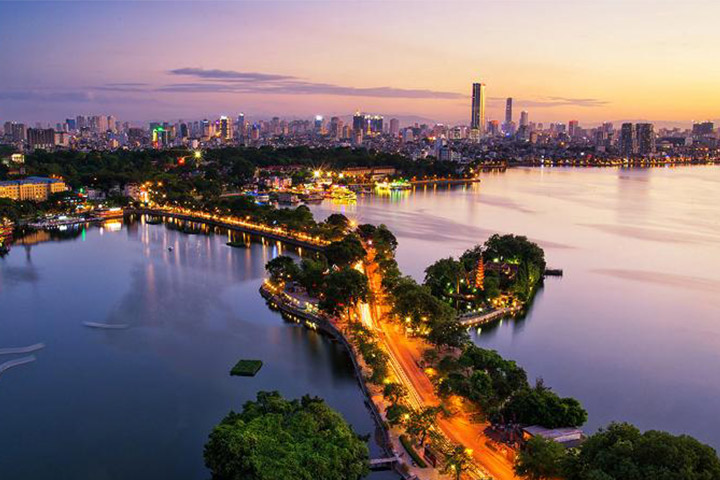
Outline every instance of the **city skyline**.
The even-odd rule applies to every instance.
[[[547,12],[539,2],[432,3],[394,2],[367,7],[349,2],[192,3],[62,2],[0,2],[0,43],[9,46],[0,53],[5,72],[0,82],[0,120],[54,122],[69,115],[111,112],[126,120],[143,121],[245,112],[250,116],[348,115],[359,109],[399,117],[419,117],[443,123],[467,123],[472,82],[487,84],[487,119],[503,120],[506,97],[513,97],[515,111],[529,110],[533,121],[550,123],[576,119],[587,124],[641,120],[682,125],[719,117],[720,101],[711,88],[720,80],[720,72],[708,62],[717,39],[709,21],[718,5],[700,0],[692,2],[708,14],[698,17],[686,3],[635,1],[622,3],[575,2]],[[434,22],[430,11],[441,8],[446,21]],[[586,31],[601,24],[606,34]],[[377,22],[378,13],[388,20]],[[680,21],[692,14],[693,21]]]

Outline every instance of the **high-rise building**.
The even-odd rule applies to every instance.
[[[529,125],[529,115],[527,111],[522,111],[520,117],[520,127],[528,127]]]
[[[365,131],[366,129],[366,116],[358,111],[353,116],[353,127],[352,127],[354,131]]]
[[[692,129],[692,134],[695,136],[705,136],[712,135],[714,131],[714,126],[713,122],[708,121],[706,122],[698,123],[694,123]]]
[[[505,120],[505,124],[508,125],[512,124],[513,118],[513,99],[510,97],[506,99]]]
[[[621,128],[620,139],[620,150],[623,155],[633,155],[637,153],[637,141],[636,130],[632,123],[624,123]]]
[[[117,121],[115,117],[111,115],[110,115],[108,116],[107,117],[107,130],[108,130],[114,133],[117,132]]]
[[[481,134],[484,133],[486,120],[485,119],[485,83],[473,83],[472,88],[472,99],[471,122],[471,128]]]
[[[488,131],[487,133],[491,136],[496,136],[500,134],[500,130],[499,121],[497,120],[492,120],[488,122]]]
[[[390,135],[395,136],[399,135],[399,120],[395,118],[391,118],[389,124],[389,131]]]
[[[315,118],[314,124],[314,128],[315,132],[320,133],[324,133],[323,126],[323,120],[324,120],[322,115],[316,115]]]
[[[232,125],[232,120],[225,116],[221,116],[219,122],[219,134],[220,138],[224,141],[228,141],[232,139],[233,134]]]
[[[368,132],[375,134],[381,134],[383,131],[383,124],[384,120],[382,116],[376,115],[368,117]]]
[[[340,138],[342,134],[342,129],[343,123],[341,119],[337,116],[333,116],[330,120],[329,133],[330,137],[334,139]]]
[[[21,123],[11,122],[6,122],[4,125],[4,133],[7,138],[12,142],[21,142],[27,139],[27,130],[25,124]]]
[[[568,134],[570,138],[574,138],[578,135],[579,131],[579,122],[576,120],[570,120],[568,123]]]
[[[244,113],[240,113],[237,117],[237,127],[238,135],[241,139],[245,137],[247,132],[246,125],[245,117]]]
[[[28,144],[31,149],[37,149],[52,150],[55,146],[55,133],[54,129],[39,129],[29,128],[27,131],[27,140]]]
[[[77,125],[76,120],[71,118],[67,118],[65,121],[68,131],[74,131],[77,129]]]
[[[638,123],[636,127],[637,149],[639,154],[646,155],[655,153],[656,146],[654,129],[654,125],[651,123]]]

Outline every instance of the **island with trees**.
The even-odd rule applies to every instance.
[[[205,463],[215,480],[281,480],[291,479],[340,480],[358,480],[369,473],[367,440],[359,437],[339,413],[330,408],[323,400],[306,396],[298,400],[286,400],[277,392],[261,392],[257,393],[256,401],[247,401],[239,413],[231,412],[214,428],[204,449]]]

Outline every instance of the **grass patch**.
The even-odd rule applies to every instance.
[[[415,463],[419,468],[426,468],[427,464],[421,456],[416,452],[408,438],[404,435],[400,435],[399,439],[403,446]]]
[[[230,374],[234,376],[255,376],[262,366],[263,362],[259,360],[239,360],[231,370]]]

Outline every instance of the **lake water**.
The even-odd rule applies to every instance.
[[[280,315],[269,310],[257,291],[264,275],[264,263],[278,253],[277,246],[256,244],[249,249],[227,248],[225,235],[186,235],[162,226],[116,223],[103,228],[91,228],[72,240],[13,247],[10,254],[0,261],[0,348],[45,342],[34,363],[13,368],[0,375],[0,477],[4,480],[158,479],[203,480],[209,478],[202,459],[203,446],[211,429],[231,408],[237,410],[259,390],[278,390],[289,398],[317,394],[341,412],[360,434],[373,433],[374,427],[345,350],[326,338],[281,319]],[[264,366],[255,378],[231,377],[228,370],[240,358],[262,359]],[[84,321],[130,325],[127,330],[103,330],[84,327]],[[372,474],[372,480],[398,478],[388,472]],[[0,363],[20,356],[0,355]],[[372,443],[373,455],[380,450]]]
[[[267,308],[258,293],[265,262],[278,252],[275,244],[255,244],[249,249],[229,249],[224,235],[186,235],[165,227],[136,223],[89,229],[74,239],[13,247],[10,255],[0,260],[0,348],[45,342],[36,362],[11,369],[0,376],[0,479],[208,479],[201,453],[209,431],[231,408],[238,409],[259,390],[280,390],[285,396],[318,395],[343,414],[362,435],[374,430],[345,351],[328,339],[286,322]],[[601,169],[520,169],[484,175],[482,183],[468,187],[420,189],[384,197],[362,197],[354,207],[325,203],[313,208],[319,217],[338,210],[362,222],[386,223],[399,237],[398,261],[403,270],[421,280],[424,268],[439,257],[457,255],[495,232],[525,234],[545,247],[549,265],[564,269],[564,278],[548,278],[526,318],[472,333],[475,341],[521,363],[532,378],[541,377],[560,394],[578,397],[590,411],[589,432],[614,419],[692,435],[720,449],[720,221],[720,167],[639,170]],[[256,378],[229,377],[228,370],[240,358],[259,358],[266,363]],[[130,324],[128,330],[99,330],[82,326],[84,321]],[[395,478],[391,473],[379,473],[372,480]],[[18,356],[0,356],[1,363]]]
[[[386,223],[399,239],[398,260],[402,270],[422,281],[424,268],[438,258],[457,255],[496,232],[524,234],[544,247],[549,266],[564,269],[564,278],[548,278],[526,317],[473,333],[473,341],[518,361],[533,378],[541,377],[560,394],[579,398],[589,411],[588,432],[614,420],[632,422],[644,429],[654,428],[690,434],[720,450],[720,205],[720,168],[710,166],[648,169],[518,169],[483,175],[482,182],[468,187],[422,188],[389,196],[360,198],[356,206],[325,204],[314,208],[318,216],[340,211],[363,223]]]

